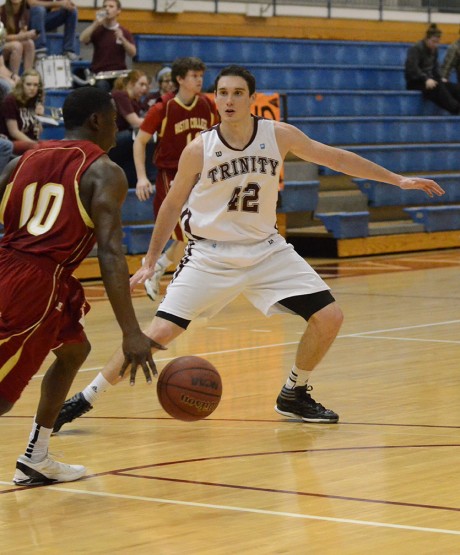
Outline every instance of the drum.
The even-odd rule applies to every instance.
[[[43,83],[44,89],[63,89],[72,88],[73,83],[71,69],[70,60],[64,56],[50,56],[37,61],[36,64],[36,70],[40,73]]]

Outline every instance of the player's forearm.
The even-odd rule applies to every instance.
[[[148,257],[158,259],[170,237],[180,217],[182,206],[175,206],[170,202],[168,202],[168,196],[163,203],[156,219],[154,229],[149,246],[148,253]]]
[[[401,180],[401,176],[351,152],[339,149],[338,150],[338,155],[335,159],[329,166],[330,168],[345,174],[361,178],[365,178],[398,186]]]
[[[137,179],[147,179],[146,172],[145,164],[146,156],[146,146],[142,143],[136,138],[133,145],[133,156],[136,172]]]
[[[131,301],[129,283],[129,270],[123,253],[116,253],[109,249],[98,249],[98,258],[100,266],[102,279],[110,302],[117,321],[122,331],[123,335],[128,335],[140,331],[139,325]]]

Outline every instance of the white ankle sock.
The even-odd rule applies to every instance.
[[[82,392],[83,395],[88,402],[93,405],[99,395],[105,391],[111,384],[106,380],[102,373],[99,373],[96,377]]]
[[[48,451],[49,442],[52,431],[52,428],[46,428],[37,424],[34,419],[34,423],[29,438],[29,442],[24,455],[32,461],[30,462],[36,463],[40,462],[46,458]]]
[[[286,382],[285,387],[289,389],[292,389],[299,386],[305,386],[308,382],[312,371],[308,371],[302,370],[298,368],[294,365],[291,370]]]
[[[168,253],[163,253],[160,257],[157,262],[156,268],[163,270],[163,274],[165,272],[168,267],[172,264],[172,260],[170,260],[167,254]]]

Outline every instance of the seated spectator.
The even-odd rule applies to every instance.
[[[131,33],[125,28],[118,23],[118,18],[121,12],[121,4],[119,0],[105,0],[103,4],[103,10],[97,12],[95,21],[88,26],[80,35],[80,41],[86,44],[92,43],[94,48],[92,60],[90,68],[93,73],[117,71],[127,70],[126,56],[133,58],[136,54],[136,48],[134,39]],[[113,86],[115,79],[97,79],[96,86],[110,92]]]
[[[1,173],[12,157],[13,149],[13,143],[5,136],[0,134],[0,173]]]
[[[37,37],[36,30],[28,30],[29,22],[29,11],[27,8],[26,0],[6,0],[4,5],[0,9],[0,18],[6,29],[7,33],[3,53],[5,60],[13,73],[19,75],[22,62],[24,71],[28,70],[33,68],[35,53],[35,46],[34,41]]]
[[[35,42],[36,54],[37,60],[47,56],[46,31],[55,31],[59,26],[64,25],[63,54],[72,61],[76,60],[79,58],[75,51],[76,33],[76,27],[78,19],[78,12],[76,6],[72,0],[27,0],[30,11],[30,27],[36,31],[38,36]]]
[[[145,94],[148,88],[148,81],[144,72],[137,70],[131,70],[126,78],[121,77],[116,80],[112,92],[112,96],[115,102],[117,109],[117,125],[118,129],[116,146],[109,153],[109,157],[115,162],[122,167],[126,174],[130,186],[134,187],[137,181],[133,157],[133,148],[134,136],[143,121],[143,117],[141,117],[141,99]]]
[[[449,47],[446,53],[441,70],[441,75],[445,81],[449,81],[452,71],[455,70],[457,78],[457,83],[460,84],[460,38],[453,42]]]
[[[3,24],[0,19],[0,104],[4,97],[11,91],[13,87],[19,79],[19,75],[15,74],[6,66],[3,55],[3,51],[6,38],[6,30]]]
[[[36,148],[41,130],[41,126],[37,116],[44,114],[43,97],[43,89],[40,74],[35,70],[29,70],[24,72],[11,93],[4,98],[1,108],[0,127],[0,134],[6,135],[13,143],[13,154],[21,154],[31,148]]]
[[[147,112],[150,107],[163,95],[175,91],[175,85],[171,76],[171,68],[166,66],[160,69],[151,84],[153,85],[152,90],[148,92],[146,96],[142,100],[142,108],[144,112]]]
[[[406,59],[405,70],[406,86],[408,90],[418,90],[422,91],[424,97],[428,99],[452,114],[460,114],[460,85],[443,81],[438,62],[438,47],[442,33],[436,24],[431,24],[426,33],[425,38],[409,48]]]

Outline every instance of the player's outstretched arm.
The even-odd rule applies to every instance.
[[[365,178],[397,186],[403,189],[421,189],[430,197],[443,195],[445,191],[433,180],[416,177],[409,178],[395,173],[356,154],[342,149],[329,146],[313,140],[296,128],[288,124],[277,122],[276,134],[281,153],[284,157],[289,151],[304,160],[309,161],[355,177]]]

